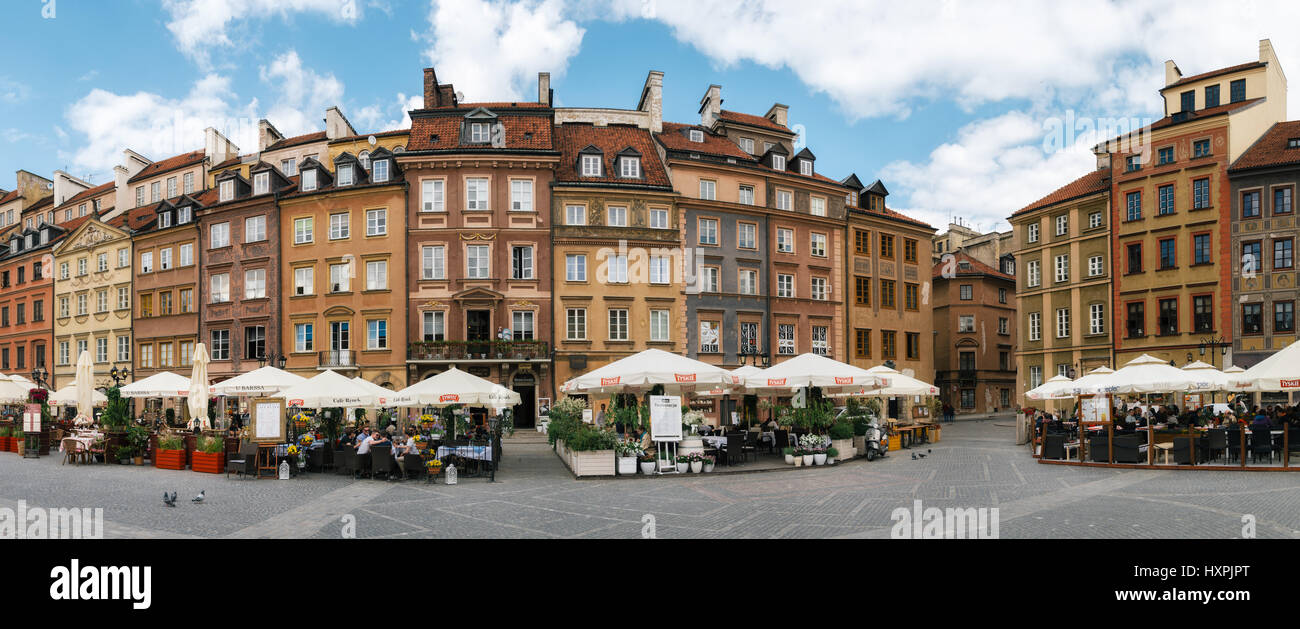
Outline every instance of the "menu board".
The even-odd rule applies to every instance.
[[[1082,415],[1083,422],[1110,422],[1111,418],[1110,401],[1109,397],[1103,396],[1081,397]]]
[[[285,411],[284,400],[279,398],[260,398],[254,400],[252,417],[253,427],[253,434],[252,441],[267,443],[278,443],[284,441]]]
[[[670,441],[674,442],[682,440],[682,427],[681,396],[650,396],[649,401],[650,405],[651,437],[653,441]]]
[[[41,404],[27,404],[24,414],[24,432],[29,433],[37,433],[41,431]]]

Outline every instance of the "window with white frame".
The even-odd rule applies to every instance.
[[[120,310],[125,310],[130,309],[130,293],[128,287],[119,287],[117,297],[117,308]],[[188,312],[182,305],[182,312]]]
[[[378,260],[366,262],[366,290],[388,290],[388,285],[387,276],[388,264],[386,260]]]
[[[230,301],[230,287],[229,274],[213,274],[210,279],[210,303],[222,303]]]
[[[792,274],[778,274],[777,279],[777,296],[781,298],[795,298],[795,285],[794,280],[795,276]]]
[[[387,320],[367,320],[367,349],[372,350],[380,350],[388,348],[388,335]]]
[[[778,355],[795,355],[796,351],[796,326],[791,324],[778,324]]]
[[[704,140],[704,135],[702,131],[698,129],[691,129],[689,132],[689,137],[690,141],[698,143],[702,143]]]
[[[342,293],[350,291],[351,268],[351,263],[337,263],[329,265],[329,292],[334,293]]]
[[[189,243],[180,245],[179,250],[179,266],[183,267],[193,265],[193,244]]]
[[[440,341],[445,340],[445,313],[441,311],[427,311],[423,313],[422,331],[423,341]]]
[[[699,198],[703,200],[716,200],[716,181],[701,179],[699,182]]]
[[[329,214],[329,240],[347,239],[350,235],[350,214],[345,212]]]
[[[160,250],[159,255],[159,266],[160,270],[168,270],[173,268],[172,254],[173,250],[169,247]],[[103,261],[104,268],[107,269],[107,260],[105,255]]]
[[[1066,338],[1070,336],[1070,312],[1067,308],[1056,309],[1056,334],[1057,338]]]
[[[671,280],[671,257],[660,255],[651,255],[649,261],[649,280],[651,284],[668,284]]]
[[[813,277],[811,280],[811,298],[820,301],[824,301],[828,299],[828,293],[829,295],[827,279],[823,277]]]
[[[140,269],[141,273],[149,273],[153,271],[153,252],[145,252],[141,254],[141,260]]]
[[[511,179],[511,211],[533,211],[533,181],[530,179]]]
[[[1089,269],[1089,276],[1095,276],[1102,275],[1104,272],[1103,256],[1097,255],[1089,257],[1088,267]]]
[[[1030,381],[1028,385],[1030,389],[1035,388],[1042,385],[1043,381],[1042,366],[1030,366],[1029,371],[1029,377]]]
[[[665,309],[652,309],[650,312],[650,319],[649,323],[650,331],[650,341],[655,342],[668,342],[670,339],[670,311]]]
[[[606,279],[607,283],[624,284],[628,283],[628,255],[609,255],[606,260],[607,277]]]
[[[816,257],[827,257],[827,237],[825,234],[815,233],[811,233],[810,246],[811,247],[810,254]]]
[[[609,340],[614,341],[624,341],[628,340],[628,310],[615,308],[608,311],[609,334]]]
[[[227,222],[213,224],[210,229],[210,248],[214,249],[229,246],[230,242],[230,224]]]
[[[1038,223],[1032,223],[1027,226],[1027,241],[1030,243],[1038,242],[1039,238],[1039,227]]]
[[[620,206],[609,206],[607,209],[607,226],[622,227],[626,227],[628,223],[627,220],[627,208]]]
[[[387,234],[387,210],[384,208],[366,210],[366,236],[382,236]]]
[[[586,214],[585,207],[580,205],[566,205],[566,225],[586,225]]]
[[[1068,281],[1069,275],[1068,254],[1063,254],[1055,257],[1055,281],[1059,283]]]
[[[181,224],[186,224],[192,221],[192,207],[187,205],[178,208],[176,221],[178,225]]]
[[[586,254],[566,254],[566,281],[575,282],[585,282],[587,279],[586,266]]]
[[[1102,214],[1100,211],[1096,211],[1089,214],[1089,229],[1100,227],[1102,222]]]
[[[297,175],[297,163],[296,158],[287,158],[281,160],[281,172],[287,177],[292,177]]]
[[[245,299],[258,299],[266,297],[266,269],[251,269],[245,271],[244,283],[245,293]]]
[[[314,238],[314,221],[312,217],[303,217],[294,220],[294,244],[307,244],[313,242]]]
[[[300,179],[301,181],[301,189],[304,191],[313,191],[317,189],[317,171],[314,167],[309,169],[302,171]]]
[[[256,195],[261,195],[269,193],[269,172],[260,172],[253,175],[253,193]]]
[[[810,160],[804,159],[800,159],[800,173],[804,176],[813,176],[813,164]]]
[[[702,270],[702,292],[713,293],[720,292],[720,269],[717,267],[704,267]]]
[[[655,229],[666,229],[669,227],[668,223],[669,213],[667,209],[663,208],[652,208],[649,210],[650,228]]]
[[[245,223],[245,242],[248,243],[262,241],[267,239],[266,224],[266,215],[260,215],[246,218]]]
[[[487,279],[490,275],[489,246],[485,245],[470,245],[466,247],[466,264],[467,278],[472,279]]]
[[[758,271],[750,269],[742,269],[738,271],[738,292],[743,295],[757,295]]]
[[[822,197],[810,197],[810,214],[814,216],[826,216],[826,199]]]
[[[600,155],[589,155],[581,155],[581,160],[582,176],[587,177],[597,177],[601,176],[601,170],[602,160]]]
[[[178,189],[177,186],[177,180],[175,176],[167,178],[166,182],[167,198],[176,198]]]
[[[100,253],[97,257],[97,268],[98,272],[106,272],[108,269],[108,257],[107,253]]]
[[[620,173],[622,178],[641,178],[641,163],[639,157],[625,156],[619,159],[620,165]]]
[[[772,166],[774,170],[782,171],[786,170],[786,158],[781,155],[773,155],[772,162],[774,162]]]
[[[1104,333],[1105,329],[1104,304],[1091,304],[1089,307],[1089,333],[1095,335]]]
[[[586,308],[568,308],[566,311],[566,338],[570,340],[584,340],[587,338],[586,323]]]
[[[389,160],[385,159],[381,159],[373,162],[371,170],[372,174],[372,182],[381,183],[389,181]]]
[[[1039,341],[1041,338],[1041,313],[1033,312],[1028,315],[1028,339],[1031,341]]]
[[[421,184],[421,210],[424,212],[440,212],[445,211],[445,184],[444,180],[439,179],[437,180],[423,180]]]
[[[190,194],[194,192],[194,172],[188,172],[183,175],[183,194]]]
[[[535,339],[534,324],[535,313],[531,311],[513,311],[511,332],[513,340],[531,340]]]
[[[212,330],[210,336],[211,340],[210,351],[210,358],[215,361],[220,361],[229,360],[230,356],[229,352],[230,342],[229,330]]]
[[[752,223],[744,223],[742,222],[737,224],[737,247],[744,249],[756,249],[756,234],[757,226]]]
[[[310,295],[314,294],[314,267],[299,267],[294,269],[294,295]]]
[[[524,246],[512,246],[511,252],[512,256],[512,279],[521,280],[530,280],[534,278],[533,252],[533,246]]]
[[[783,190],[778,190],[776,194],[776,199],[777,209],[784,210],[793,210],[793,201],[792,203],[793,196],[792,192]]]
[[[439,245],[434,246],[422,246],[422,279],[427,280],[440,280],[446,278],[445,271],[445,246]]]
[[[777,228],[777,251],[783,253],[793,253],[794,249],[794,233],[792,229],[784,228]]]
[[[1040,263],[1036,261],[1029,261],[1027,265],[1027,285],[1030,287],[1037,287],[1040,282]]]
[[[755,201],[755,194],[753,186],[745,185],[741,185],[738,189],[738,203],[749,205],[754,205]]]
[[[699,244],[704,245],[718,245],[718,220],[709,218],[699,219]]]
[[[338,166],[337,171],[337,186],[349,186],[354,183],[353,172],[353,166],[350,164],[343,164]]]
[[[219,202],[227,202],[233,200],[234,196],[234,181],[228,179],[219,183]],[[141,189],[137,189],[138,193]],[[139,199],[139,194],[137,198]]]
[[[739,147],[747,153],[754,154],[754,150],[755,144],[753,138],[746,138],[742,137],[737,139]]]
[[[486,178],[468,178],[466,181],[466,209],[472,211],[489,210],[489,180]]]
[[[1068,234],[1068,215],[1063,215],[1055,217],[1056,236],[1063,236]]]
[[[976,327],[974,315],[959,315],[957,332],[966,333],[974,332]]]
[[[108,339],[105,337],[96,338],[96,343],[95,362],[100,363],[108,362]]]
[[[812,326],[811,331],[811,341],[812,353],[822,355],[828,355],[829,351],[828,338],[828,326]]]
[[[311,323],[299,323],[294,325],[294,351],[300,353],[309,352],[314,351],[314,325]]]

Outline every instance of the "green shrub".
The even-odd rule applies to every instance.
[[[185,441],[181,436],[173,434],[159,436],[157,446],[159,450],[185,450]]]
[[[840,440],[853,438],[854,432],[854,425],[849,419],[845,418],[838,421],[831,426],[829,433],[832,439]]]
[[[852,417],[853,431],[855,436],[865,436],[870,426],[870,418],[865,415],[861,415]]]
[[[836,458],[840,455],[838,449],[832,447],[827,450],[827,454],[828,458]]]
[[[583,424],[582,423],[566,442],[570,449],[574,451],[587,451],[610,450],[614,449],[617,442],[617,436],[614,432]]]
[[[202,436],[197,439],[196,446],[196,451],[208,454],[215,454],[223,452],[224,448],[224,439],[217,437],[210,437]]]
[[[11,427],[7,426],[0,426],[0,437],[9,437],[11,433]]]

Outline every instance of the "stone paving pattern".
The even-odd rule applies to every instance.
[[[894,508],[910,508],[917,498],[927,507],[999,507],[1002,538],[1231,538],[1240,536],[1242,513],[1254,514],[1260,538],[1300,538],[1300,473],[1128,470],[1042,465],[1013,443],[1014,429],[1008,417],[989,421],[963,421],[945,428],[942,440],[925,459],[912,460],[909,449],[870,463],[860,459],[839,466],[763,473],[627,479],[575,480],[536,432],[508,438],[497,482],[466,478],[456,485],[360,480],[329,474],[311,474],[290,480],[239,480],[193,472],[111,465],[61,466],[58,457],[28,460],[0,453],[0,506],[13,507],[20,498],[35,507],[104,507],[107,537],[338,538],[344,513],[355,517],[357,538],[640,538],[643,514],[654,514],[658,538],[757,538],[888,537]],[[180,505],[173,509],[162,505],[162,492],[177,491]],[[188,503],[201,488],[207,491],[206,505]]]

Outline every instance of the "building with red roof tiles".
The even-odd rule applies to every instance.
[[[935,386],[940,389],[940,399],[954,408],[957,413],[991,413],[1013,408],[1016,385],[1015,342],[1016,303],[1013,299],[1016,288],[1015,277],[959,251],[932,267],[933,297],[933,329],[935,333]]]
[[[125,226],[131,221],[131,213],[112,218],[90,214],[74,221],[82,221],[52,248],[53,266],[57,271],[54,280],[53,332],[54,352],[52,387],[60,388],[76,381],[75,366],[81,351],[89,352],[94,365],[94,388],[107,387],[114,384],[109,375],[113,367],[128,368],[132,362],[132,241],[130,229]]]
[[[548,74],[539,74],[537,101],[525,103],[462,103],[452,84],[439,81],[432,67],[424,71],[424,107],[411,112],[411,129],[406,151],[395,156],[410,187],[406,255],[413,263],[406,265],[409,301],[405,311],[410,341],[407,362],[410,383],[421,380],[455,365],[519,392],[524,402],[515,409],[516,427],[533,425],[539,396],[554,398],[554,370],[551,359],[552,324],[552,255],[551,232],[552,185],[562,157],[554,142],[554,112]]]
[[[195,194],[178,196],[125,214],[124,222],[132,231],[134,256],[139,262],[133,265],[133,287],[135,306],[133,310],[134,347],[133,378],[137,380],[165,371],[187,374],[191,368],[195,345],[199,341],[200,255],[200,235],[197,212],[217,202],[217,190],[209,189]],[[186,414],[178,410],[178,417]]]
[[[1075,378],[1100,366],[1114,367],[1111,294],[1115,277],[1111,264],[1110,169],[1102,168],[1087,173],[1012,214],[1009,219],[1019,248],[1015,253],[1017,276],[1016,301],[1017,317],[1011,321],[1010,333],[1019,368],[1014,397],[1021,406],[1034,404],[1023,399],[1023,393],[1060,374]]]

